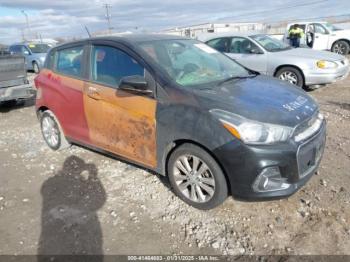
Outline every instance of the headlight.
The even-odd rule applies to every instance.
[[[334,62],[322,60],[318,61],[317,60],[317,64],[316,62],[318,68],[325,69],[332,69],[337,68],[338,65]]]
[[[286,141],[292,135],[293,129],[289,127],[271,124],[263,123],[247,119],[232,113],[223,110],[217,109],[209,110],[223,125],[230,133],[247,144],[269,144]]]

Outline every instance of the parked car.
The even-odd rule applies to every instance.
[[[0,56],[9,55],[10,55],[10,53],[8,49],[6,48],[0,48]]]
[[[213,208],[225,200],[229,192],[241,198],[252,199],[266,199],[286,197],[294,193],[307,182],[318,168],[324,149],[326,133],[326,124],[317,104],[307,93],[287,83],[251,72],[226,56],[199,41],[166,35],[128,35],[120,37],[92,38],[55,47],[49,52],[45,66],[35,80],[37,91],[36,107],[44,140],[54,151],[75,143],[116,156],[168,177],[176,194],[188,204],[201,209]]]
[[[25,64],[24,57],[13,56],[7,55],[0,55],[0,103],[8,102],[12,102],[17,100],[26,99],[32,97],[34,93],[34,91],[27,78],[27,74],[25,68]]]
[[[26,59],[26,66],[27,70],[32,70],[36,73],[39,73],[40,70],[43,66],[45,59],[47,53],[50,48],[51,47],[47,44],[43,43],[21,43],[17,44],[14,44],[9,47],[9,52],[10,50],[11,54],[20,55],[24,56]]]
[[[312,48],[316,50],[326,50],[334,52],[343,55],[349,54],[350,48],[350,30],[342,29],[330,23],[323,21],[309,21],[307,22],[299,22],[291,23],[287,25],[285,33],[283,39],[285,43],[289,43],[288,34],[289,30],[294,24],[298,24],[298,27],[304,30],[304,36],[301,40],[301,46],[308,47]]]
[[[307,48],[294,48],[274,38],[264,34],[238,33],[228,33],[230,34],[205,36],[199,39],[206,42],[210,46],[221,52],[223,52],[241,64],[250,69],[265,75],[274,76],[278,78],[289,82],[300,87],[308,86],[323,85],[331,83],[346,78],[349,72],[349,62],[346,57],[326,51],[318,51]]]

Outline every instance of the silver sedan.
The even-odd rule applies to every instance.
[[[266,75],[274,76],[282,80],[284,80],[301,87],[310,86],[317,86],[332,83],[347,76],[349,72],[349,60],[343,56],[333,53],[325,51],[319,51],[307,48],[293,48],[279,40],[267,35],[261,34],[238,34],[233,33],[224,35],[212,35],[209,37],[198,37],[201,40],[219,51],[223,52],[241,64],[250,69]]]

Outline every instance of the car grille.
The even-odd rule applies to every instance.
[[[297,155],[297,159],[298,167],[299,177],[302,178],[308,175],[310,172],[312,170],[318,165],[321,159],[324,150],[326,139],[326,137],[324,129],[320,132],[314,137],[310,140],[301,145],[298,149]]]

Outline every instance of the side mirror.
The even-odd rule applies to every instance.
[[[250,53],[253,54],[263,54],[263,52],[257,48],[254,47],[250,49]]]
[[[24,52],[23,50],[23,54],[26,55],[30,55],[29,51],[25,50]]]
[[[119,89],[128,91],[140,93],[144,94],[148,94],[148,95],[152,94],[152,91],[148,89],[147,90],[148,84],[144,77],[138,75],[134,75],[132,76],[127,76],[122,78],[119,83]]]

